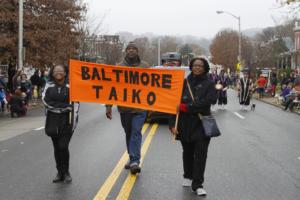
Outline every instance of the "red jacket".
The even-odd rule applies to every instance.
[[[266,83],[267,83],[266,79],[264,77],[260,77],[257,81],[257,83],[258,87],[262,88],[265,87]]]

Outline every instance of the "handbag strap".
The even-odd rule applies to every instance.
[[[192,92],[190,85],[188,80],[186,79],[187,86],[190,94],[193,102],[195,102],[193,93]],[[200,119],[201,121],[203,117],[199,112],[198,115]]]
[[[190,85],[188,80],[186,79],[188,89],[191,96],[193,103],[194,101],[195,103],[194,98]]]

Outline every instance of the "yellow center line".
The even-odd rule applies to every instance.
[[[125,151],[121,158],[111,173],[97,193],[93,200],[105,200],[110,192],[113,186],[117,180],[121,173],[124,167],[124,166],[128,160],[129,159],[127,151]],[[143,126],[142,130],[142,134],[144,134],[149,126],[149,123],[145,123]]]
[[[126,200],[128,199],[135,182],[137,177],[136,175],[133,175],[129,173],[124,183],[123,184],[121,189],[116,199],[117,200]],[[141,162],[141,166],[151,142],[156,132],[156,130],[158,126],[158,124],[154,124],[151,129],[142,147],[141,153],[142,155]]]

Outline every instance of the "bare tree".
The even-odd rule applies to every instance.
[[[80,60],[88,60],[88,59],[90,55],[88,55],[92,48],[93,44],[97,39],[97,35],[102,35],[105,33],[103,27],[103,26],[107,13],[105,13],[105,14],[99,17],[93,16],[94,17],[89,17],[85,16],[81,21],[79,21],[77,28],[78,29],[80,34],[79,37],[80,46],[79,49],[79,56]]]
[[[122,45],[118,44],[114,44],[104,43],[103,46],[103,50],[104,48],[103,54],[105,61],[104,61],[106,64],[113,65],[117,64],[120,60],[122,53]]]
[[[215,64],[219,64],[225,67],[226,69],[230,67],[231,71],[235,71],[236,69],[238,50],[238,33],[235,31],[230,29],[226,29],[221,31],[215,36],[215,37],[212,42],[210,47],[210,51],[212,56],[212,62]],[[252,44],[249,38],[243,36],[242,41],[242,57],[244,64],[249,65],[251,64],[252,54]]]
[[[77,57],[79,45],[78,38],[80,34],[76,25],[85,16],[86,10],[85,4],[84,4],[79,0],[66,0],[62,1],[42,0],[28,0],[24,2],[24,46],[26,49],[26,53],[25,62],[36,67],[43,67],[46,65],[52,65],[56,63],[67,63],[70,57],[71,58]],[[0,7],[0,36],[1,40],[0,49],[1,49],[0,56],[1,59],[15,59],[17,56],[17,41],[18,7],[18,0],[2,0]]]
[[[295,13],[299,12],[300,8],[300,0],[276,0],[277,3],[281,6],[288,6],[290,10],[291,11]]]

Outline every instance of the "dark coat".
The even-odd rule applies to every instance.
[[[48,82],[46,85],[42,95],[42,99],[47,111],[45,131],[48,136],[58,136],[61,134],[72,134],[76,126],[78,121],[78,117],[79,105],[69,102],[69,84],[59,85],[53,82]]]
[[[204,137],[204,130],[201,122],[198,116],[198,112],[199,113],[204,116],[211,115],[210,107],[216,100],[216,95],[215,84],[210,80],[206,74],[201,76],[194,76],[190,74],[185,81],[182,94],[181,103],[187,104],[187,112],[180,112],[179,116],[178,127],[177,126],[178,133],[177,138],[186,142],[191,142],[196,141]],[[193,102],[187,86],[186,81],[189,81],[195,100],[195,102]],[[173,126],[175,125],[175,116],[170,121],[170,125]]]
[[[24,99],[21,98],[21,97],[14,95],[13,95],[9,103],[10,104],[10,108],[12,112],[18,112],[16,113],[23,112],[24,112],[26,108],[25,107],[25,103]]]
[[[39,75],[35,74],[31,76],[30,80],[32,85],[36,86],[40,86],[39,87],[42,85],[41,81],[42,81]]]

